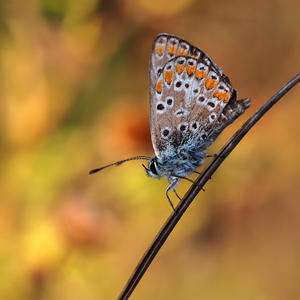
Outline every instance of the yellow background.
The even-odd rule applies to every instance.
[[[164,193],[169,183],[147,178],[140,161],[130,162],[89,176],[89,170],[135,155],[153,155],[149,131],[148,92],[148,69],[151,46],[156,34],[165,32],[181,36],[207,53],[230,79],[240,98],[252,97],[252,106],[234,124],[228,127],[207,153],[216,153],[237,129],[273,94],[300,71],[300,2],[296,0],[239,1],[147,0],[43,0],[0,1],[0,160],[0,299],[46,299],[83,300],[116,299],[140,258],[172,210]],[[300,137],[300,89],[297,85],[254,127],[217,171],[186,212],[134,292],[131,299],[248,299],[258,300],[281,299],[300,299]],[[182,196],[189,187],[190,183],[183,181],[176,191]],[[172,200],[177,203],[175,195],[170,193]]]

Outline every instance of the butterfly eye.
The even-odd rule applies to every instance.
[[[151,162],[149,165],[150,170],[153,174],[158,175],[155,164],[155,162]]]

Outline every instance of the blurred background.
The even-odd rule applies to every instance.
[[[268,99],[300,71],[300,2],[296,0],[239,1],[147,0],[12,0],[0,2],[0,128],[1,132],[0,227],[0,299],[70,299],[75,300],[116,299],[147,247],[172,211],[164,193],[168,185],[167,181],[147,178],[140,161],[133,161],[89,176],[89,170],[135,155],[153,155],[149,131],[148,85],[148,67],[152,42],[158,33],[165,32],[181,36],[207,53],[222,69],[239,93],[239,98],[252,97],[252,107],[232,125],[227,128],[207,153],[216,153],[238,128]],[[297,85],[252,129],[214,175],[186,212],[132,295],[131,299],[300,299],[300,185],[299,132],[300,89]],[[183,181],[176,191],[183,196],[191,184]],[[170,192],[171,199],[177,204],[176,196]]]

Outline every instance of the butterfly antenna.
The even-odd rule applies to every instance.
[[[125,162],[133,160],[140,160],[138,159],[150,160],[151,158],[152,157],[144,156],[138,156],[134,157],[122,160],[105,166],[100,168],[94,169],[89,172],[89,174],[93,174],[102,170],[106,168],[110,167],[114,165],[119,165]]]

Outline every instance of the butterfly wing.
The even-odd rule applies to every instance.
[[[154,151],[157,157],[168,151],[167,156],[179,150],[192,149],[194,148],[203,150],[208,147],[211,142],[209,138],[224,108],[231,97],[234,91],[228,79],[222,72],[202,50],[175,36],[166,34],[160,34],[155,40],[153,44],[150,65],[150,112],[151,134]]]
[[[157,80],[164,74],[163,70],[165,67],[166,63],[178,56],[182,56],[183,57],[189,55],[190,57],[199,58],[203,52],[198,48],[193,46],[189,43],[182,39],[173,35],[165,34],[159,34],[153,42],[152,51],[150,61],[149,76],[150,110],[150,114],[151,136],[154,150],[157,157],[160,157],[161,152],[165,149],[172,149],[167,146],[172,145],[172,139],[165,136],[169,127],[167,124],[166,119],[162,115],[163,112],[158,110],[157,105],[160,109],[164,103],[157,102],[169,96],[173,99],[179,99],[177,93],[174,95],[174,89],[163,91],[162,80]],[[168,110],[168,115],[169,121],[175,125],[170,114],[170,110]],[[163,139],[160,138],[163,130],[165,134]],[[169,73],[169,77],[173,71],[171,69]],[[162,126],[162,122],[165,123],[166,126]],[[168,82],[172,80],[170,76]],[[169,83],[168,85],[169,89],[171,86]]]
[[[177,155],[180,151],[201,152],[208,148],[225,128],[243,113],[251,104],[251,98],[237,100],[237,91],[232,86],[228,78],[201,49],[174,35],[159,34],[153,43],[150,64],[150,114],[151,136],[154,150],[157,157]]]

